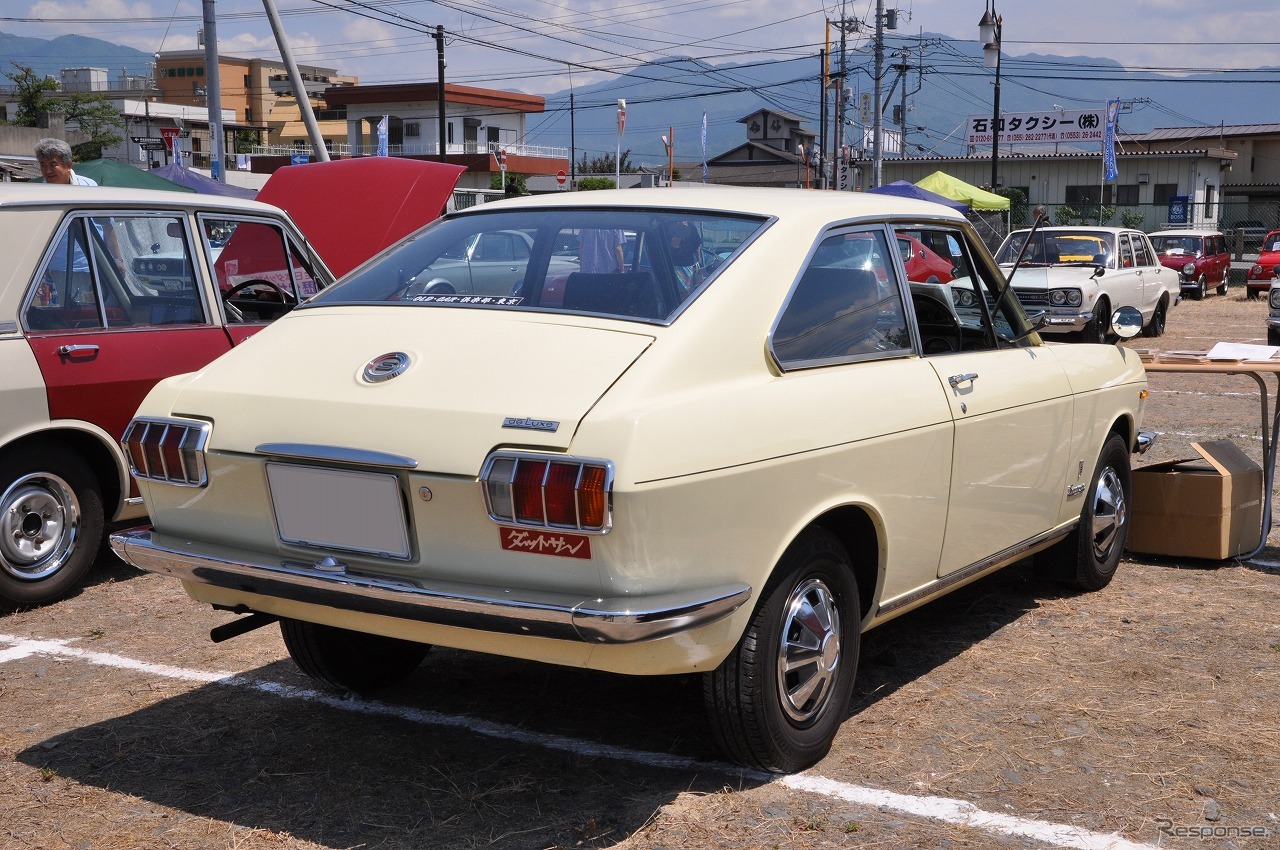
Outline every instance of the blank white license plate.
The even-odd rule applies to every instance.
[[[345,471],[268,462],[267,475],[280,539],[288,543],[343,550],[408,560],[410,554],[406,520],[397,477],[389,474]]]

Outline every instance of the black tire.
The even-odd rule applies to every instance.
[[[857,669],[861,632],[861,613],[857,588],[847,552],[834,535],[816,527],[805,531],[789,546],[780,561],[737,648],[714,670],[704,675],[704,701],[715,739],[727,757],[747,766],[775,772],[795,772],[809,767],[825,756],[847,712]]]
[[[1162,299],[1155,308],[1151,321],[1143,328],[1143,335],[1151,338],[1160,337],[1165,333],[1167,320],[1167,303]]]
[[[1093,312],[1093,318],[1087,323],[1082,331],[1082,341],[1089,343],[1105,344],[1108,340],[1110,333],[1110,307],[1109,302],[1105,297],[1098,301]]]
[[[296,664],[311,677],[340,689],[365,694],[389,687],[402,681],[415,671],[430,650],[430,645],[290,619],[280,619],[280,626],[285,645]]]
[[[1267,328],[1267,345],[1272,346],[1280,346],[1280,330],[1273,328]]]
[[[1207,295],[1208,290],[1207,279],[1203,273],[1197,281],[1195,287],[1192,291],[1191,295],[1192,299],[1197,301],[1204,300]]]
[[[1122,437],[1112,432],[1104,443],[1087,492],[1078,527],[1070,536],[1044,552],[1039,558],[1051,570],[1053,575],[1080,590],[1095,591],[1102,589],[1112,580],[1127,543],[1130,522],[1129,511],[1131,488],[1129,449]]]
[[[1219,296],[1226,296],[1228,293],[1229,282],[1225,273],[1222,280],[1217,287],[1216,291]]]
[[[20,606],[44,604],[55,600],[72,591],[83,581],[99,552],[103,537],[104,513],[99,482],[87,464],[70,450],[57,450],[49,446],[36,446],[0,454],[0,599]]]

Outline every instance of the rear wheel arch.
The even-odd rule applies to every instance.
[[[840,542],[848,554],[858,591],[862,617],[865,621],[870,612],[882,578],[880,559],[880,541],[876,523],[870,513],[863,507],[848,505],[832,509],[814,519],[809,525],[823,528],[833,534]]]
[[[114,517],[123,504],[125,494],[121,474],[121,460],[105,445],[100,437],[90,432],[66,427],[60,427],[28,433],[0,447],[0,455],[12,452],[22,453],[44,445],[74,454],[89,467],[97,480],[107,519]]]

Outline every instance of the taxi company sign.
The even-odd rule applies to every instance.
[[[1049,110],[1045,112],[1005,113],[1000,116],[999,141],[1000,145],[1026,143],[1062,143],[1103,142],[1106,119],[1106,108],[1094,110],[1068,111]],[[991,133],[991,116],[970,116],[967,122],[966,145],[990,145],[992,140]]]

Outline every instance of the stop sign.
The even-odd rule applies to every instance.
[[[556,173],[556,180],[559,185],[565,184],[567,177],[566,173],[562,169]]]

